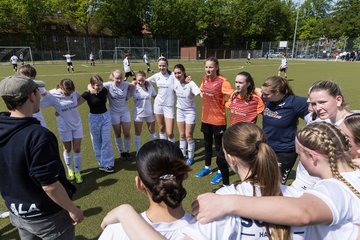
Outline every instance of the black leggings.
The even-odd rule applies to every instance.
[[[201,123],[201,132],[202,130],[204,136],[205,156],[205,165],[207,166],[211,166],[211,161],[213,148],[212,147],[213,143],[213,139],[215,143],[215,149],[217,154],[216,157],[216,163],[222,175],[222,180],[224,185],[229,185],[229,170],[228,165],[226,161],[222,147],[222,136],[226,129],[226,125],[218,126],[210,124],[205,123]]]
[[[278,158],[279,165],[282,177],[281,182],[283,184],[285,184],[292,169],[296,161],[297,157],[297,153],[295,152],[276,152],[276,154]]]

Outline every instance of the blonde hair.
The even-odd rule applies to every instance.
[[[249,172],[243,181],[249,181],[253,186],[253,193],[255,196],[255,186],[259,185],[262,196],[280,196],[282,195],[280,187],[281,174],[279,169],[277,156],[270,146],[266,143],[266,139],[263,130],[255,124],[242,122],[233,125],[226,130],[223,136],[223,147],[226,152],[231,155],[239,158],[249,166]],[[287,226],[268,224],[266,226],[269,237],[269,239],[290,239],[290,228]]]
[[[338,169],[338,162],[343,161],[347,163],[352,169],[359,169],[359,167],[353,163],[350,153],[351,148],[351,144],[347,136],[339,129],[335,126],[331,124],[324,122],[319,123],[313,123],[298,131],[297,136],[298,141],[305,147],[310,149],[316,152],[327,156],[329,160],[331,172],[334,177],[349,187],[352,192],[360,198],[360,192],[349,183],[340,173]]]
[[[116,70],[112,71],[109,77],[109,80],[113,81],[114,79],[114,75],[116,72],[121,74],[120,75],[122,78],[123,76],[123,72],[119,69],[114,69]]]

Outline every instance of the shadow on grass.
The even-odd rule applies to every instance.
[[[286,79],[289,81],[294,81],[296,79]]]
[[[0,229],[0,240],[6,240],[4,239],[12,240],[19,239],[19,237],[17,229],[10,223],[4,227]],[[11,221],[7,219],[8,220],[4,219],[1,221]]]

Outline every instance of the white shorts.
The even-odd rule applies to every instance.
[[[75,130],[63,131],[59,131],[60,138],[62,142],[69,142],[73,140],[74,139],[82,139],[83,137],[83,132],[82,125],[81,127]]]
[[[130,113],[131,112],[122,113],[122,114],[115,112],[110,112],[111,120],[111,124],[114,125],[122,123],[129,123],[131,122]]]
[[[152,115],[145,117],[140,117],[135,114],[137,113],[134,113],[134,121],[137,122],[145,122],[150,123],[155,121],[154,115]]]
[[[172,106],[160,106],[156,104],[154,104],[154,112],[155,114],[164,115],[164,117],[173,119],[174,117],[174,107]]]
[[[187,124],[195,124],[196,122],[196,111],[194,110],[187,110],[177,109],[177,113],[176,118],[177,122],[185,122]]]

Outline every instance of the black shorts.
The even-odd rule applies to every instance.
[[[201,125],[201,132],[206,133],[212,132],[215,135],[221,135],[225,132],[226,128],[226,125],[221,125],[219,126],[206,123],[202,122]]]
[[[287,68],[280,68],[280,72],[285,72],[286,74]]]
[[[12,64],[14,68],[17,68],[18,65],[16,64]]]
[[[128,76],[133,76],[133,72],[126,72],[125,74],[125,78],[130,77]]]
[[[72,62],[67,62],[67,66],[72,66],[73,65]]]

